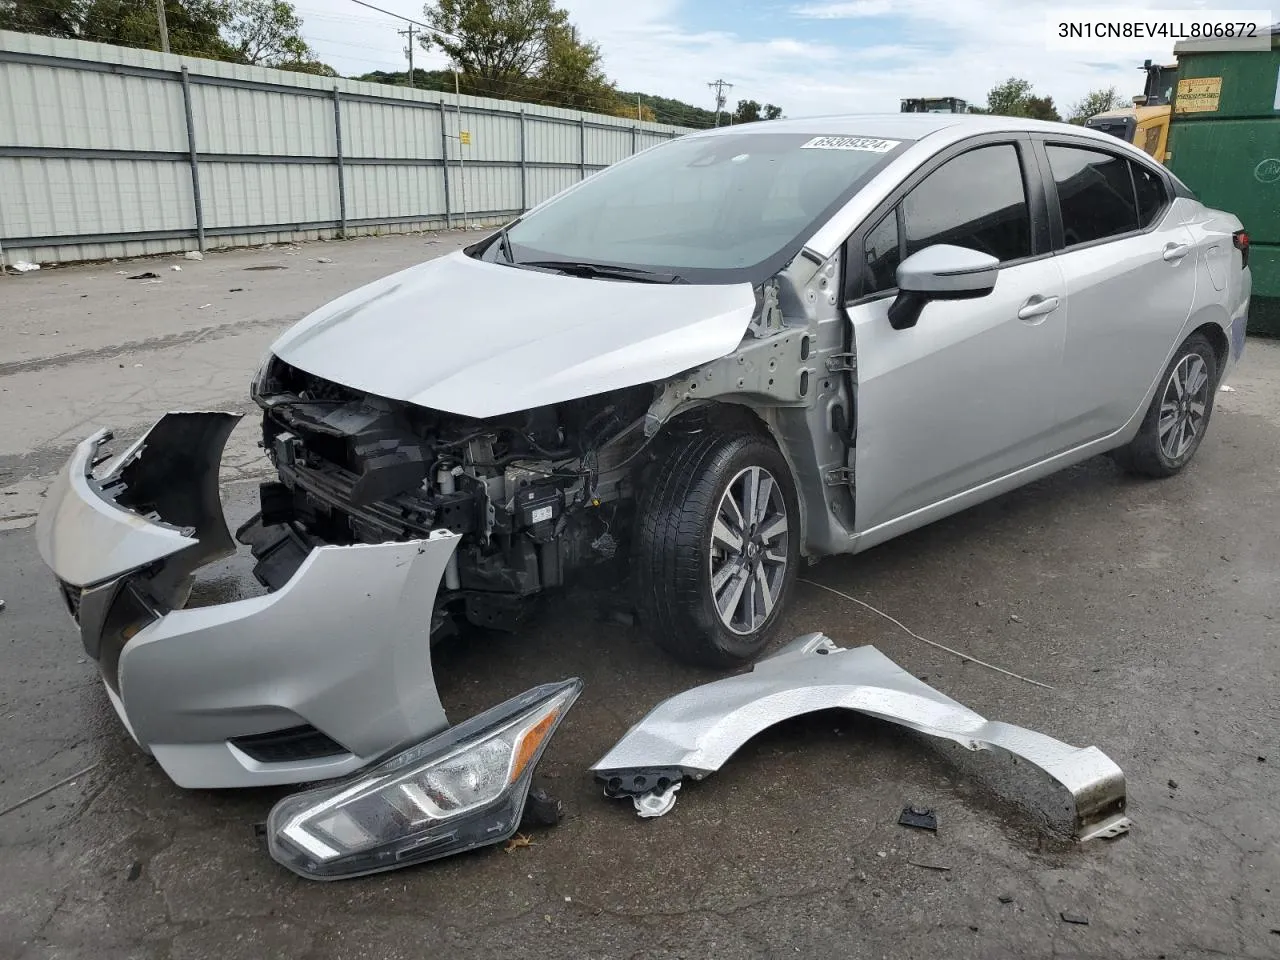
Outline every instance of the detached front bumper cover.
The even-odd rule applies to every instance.
[[[1050,824],[1062,821],[1063,808],[1071,835],[1079,841],[1116,836],[1128,830],[1125,777],[1119,767],[1094,746],[1078,748],[1034,731],[985,718],[920,681],[870,645],[848,650],[837,646],[822,633],[802,636],[774,655],[758,662],[751,672],[700,686],[665,700],[626,733],[591,769],[610,797],[631,797],[641,816],[662,815],[675,804],[675,790],[685,776],[698,780],[717,770],[752,737],[785,719],[832,708],[848,709],[953,742],[970,751],[994,751],[1025,760],[1048,776],[1056,786],[1041,812]]]
[[[80,444],[50,491],[35,530],[41,555],[56,576],[87,653],[98,663],[110,700],[132,736],[180,786],[210,788],[296,783],[343,776],[448,727],[432,674],[429,633],[437,587],[459,538],[445,529],[415,541],[310,548],[286,528],[265,528],[251,520],[254,549],[274,551],[283,583],[270,594],[207,607],[185,608],[195,571],[234,551],[217,492],[221,451],[239,415],[215,413],[169,413],[125,453],[95,472],[110,434],[104,429]]]

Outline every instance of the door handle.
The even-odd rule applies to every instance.
[[[1168,243],[1164,248],[1162,255],[1162,259],[1167,262],[1178,262],[1190,252],[1190,248],[1189,244]]]
[[[1044,316],[1056,310],[1060,302],[1060,298],[1056,296],[1045,297],[1038,295],[1030,297],[1018,312],[1018,318],[1028,320]]]

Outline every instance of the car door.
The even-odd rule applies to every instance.
[[[1065,326],[1061,305],[1066,293],[1056,261],[1051,255],[1041,184],[1029,137],[1011,136],[953,149],[905,183],[849,242],[846,257],[852,300],[847,307],[857,351],[855,479],[856,532],[877,540],[919,524],[912,520],[928,507],[1043,458],[1051,446]],[[955,244],[993,254],[1001,263],[993,292],[978,299],[928,302],[914,327],[893,330],[886,314],[895,297],[895,269],[901,259],[933,243]]]
[[[1190,313],[1195,298],[1197,254],[1191,233],[1170,211],[1173,195],[1163,174],[1151,166],[1094,143],[1046,138],[1037,145],[1044,155],[1051,224],[1067,289],[1063,392],[1058,399],[1061,420],[1060,449],[1070,448],[1116,432],[1137,413],[1151,384],[1161,372]]]

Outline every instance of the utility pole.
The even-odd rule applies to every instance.
[[[409,70],[409,85],[411,88],[415,86],[414,71],[413,60],[414,62],[414,42],[415,26],[411,20],[406,30],[396,32],[402,36],[407,36],[408,44],[407,50]]]
[[[709,88],[713,89],[715,93],[716,113],[715,126],[719,126],[720,113],[724,109],[726,102],[726,91],[733,88],[733,84],[727,82],[722,79],[707,84]]]
[[[641,99],[641,95],[637,93],[637,120],[642,121]]]
[[[463,151],[462,120],[459,85],[459,71],[456,65],[454,69],[455,77],[455,97],[458,132],[457,136],[461,190],[463,229],[468,229],[467,216],[467,195],[465,173],[463,158]]]
[[[161,44],[161,51],[167,55],[170,51],[169,40],[164,2],[164,0],[156,0],[157,18]]]

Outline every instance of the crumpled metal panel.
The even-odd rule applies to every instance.
[[[758,662],[751,672],[700,686],[665,700],[626,733],[591,769],[612,797],[630,795],[640,802],[652,792],[662,793],[684,776],[700,779],[719,768],[752,737],[785,719],[832,708],[848,709],[953,742],[971,751],[1000,750],[1040,768],[1069,794],[1074,805],[1073,834],[1080,841],[1127,832],[1125,775],[1098,747],[1076,747],[1031,730],[985,718],[912,676],[874,647],[840,648],[821,632],[801,636],[778,653]]]

